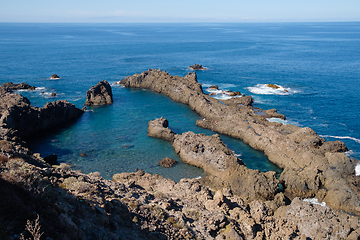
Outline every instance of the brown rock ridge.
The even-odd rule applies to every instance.
[[[94,105],[102,105],[111,104],[113,103],[113,99],[112,90],[110,84],[105,80],[98,82],[95,86],[92,86],[87,92],[87,99],[85,103],[85,105],[89,106]]]
[[[211,136],[207,136],[204,134],[196,134],[192,132],[187,132],[180,135],[175,133],[168,128],[168,120],[161,118],[149,122],[148,131],[148,136],[166,139],[171,143],[175,151],[180,157],[182,161],[188,164],[204,169],[205,176],[200,182],[204,184],[216,189],[221,189],[225,187],[231,189],[233,193],[238,195],[243,198],[247,202],[253,200],[266,200],[273,199],[277,192],[279,191],[278,186],[279,181],[275,177],[276,172],[270,172],[262,173],[257,170],[248,169],[241,159],[237,158],[231,150],[227,148],[220,138],[218,134]]]
[[[166,95],[173,100],[186,104],[203,118],[197,121],[197,125],[232,137],[241,139],[255,149],[263,151],[271,162],[284,169],[280,177],[285,189],[285,194],[290,197],[309,197],[320,196],[332,208],[360,214],[360,191],[348,177],[354,175],[356,160],[349,159],[342,151],[345,149],[336,142],[327,142],[324,148],[325,141],[321,138],[311,129],[307,127],[303,128],[291,125],[284,125],[280,123],[271,123],[265,119],[270,115],[260,114],[250,106],[239,105],[227,105],[203,93],[201,84],[197,82],[196,73],[189,73],[185,77],[173,76],[161,70],[149,70],[142,73],[127,77],[119,82],[126,87],[146,88]]]

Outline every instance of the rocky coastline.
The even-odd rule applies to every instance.
[[[127,87],[148,88],[164,94],[177,101],[187,104],[203,118],[196,124],[223,133],[233,127],[234,133],[228,131],[228,135],[244,135],[243,140],[263,150],[272,160],[276,155],[281,158],[277,164],[285,169],[279,180],[284,183],[285,191],[280,192],[273,172],[263,173],[248,169],[221,141],[218,135],[208,136],[192,133],[176,134],[169,127],[169,123],[163,118],[149,122],[149,136],[161,138],[170,142],[183,161],[202,168],[206,173],[205,179],[182,179],[178,183],[155,174],[151,175],[140,170],[135,173],[116,173],[111,180],[105,180],[97,172],[86,174],[72,170],[68,164],[48,165],[41,156],[27,149],[25,140],[38,133],[80,117],[83,111],[65,101],[58,101],[46,104],[42,109],[31,106],[29,100],[10,90],[1,90],[0,167],[0,239],[14,239],[35,238],[34,234],[41,235],[41,239],[252,239],[358,239],[360,235],[360,221],[355,203],[359,180],[353,173],[354,163],[342,153],[346,148],[342,142],[325,142],[311,130],[267,122],[266,117],[286,117],[273,110],[267,110],[261,115],[257,115],[251,105],[249,97],[239,97],[224,104],[204,94],[195,74],[190,72],[185,78],[173,76],[159,70],[151,70],[120,81]],[[347,200],[338,204],[326,200],[331,192],[338,193],[336,186],[340,189],[340,183],[347,192]],[[293,154],[302,154],[304,163],[297,158],[289,161],[290,150],[285,150],[286,146],[302,148]],[[326,206],[299,199],[314,196],[321,202],[326,201]],[[37,217],[41,226],[36,233],[26,230],[27,225],[35,226]],[[264,145],[266,141],[270,148],[279,143],[273,154]],[[295,192],[304,185],[309,187],[302,192]],[[322,156],[323,165],[319,164],[318,156]],[[307,160],[315,161],[316,168],[309,168],[314,165]],[[283,135],[269,136],[276,131]],[[237,127],[236,122],[247,125]],[[251,136],[256,140],[250,143]],[[270,191],[265,185],[271,186]],[[297,188],[291,189],[294,184]]]
[[[203,93],[201,84],[197,80],[196,73],[189,73],[184,77],[172,76],[163,70],[150,70],[124,78],[119,83],[126,87],[151,89],[153,91],[164,94],[173,100],[187,105],[202,118],[195,123],[199,126],[216,132],[240,139],[255,149],[263,151],[270,161],[283,169],[280,180],[284,187],[285,195],[292,199],[299,197],[303,198],[316,197],[319,201],[323,201],[333,209],[360,215],[360,192],[357,184],[359,180],[354,174],[357,161],[349,158],[345,155],[346,147],[341,141],[327,142],[308,127],[302,128],[294,125],[269,122],[267,119],[279,115],[275,110],[265,111],[261,114],[250,105],[245,105],[241,103],[242,96],[235,104],[227,104]]]

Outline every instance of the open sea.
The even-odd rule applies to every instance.
[[[60,162],[66,162],[85,173],[97,171],[110,180],[114,173],[130,172],[140,169],[174,179],[203,176],[202,170],[183,163],[174,152],[170,144],[163,140],[147,137],[148,121],[161,117],[168,118],[171,129],[178,133],[189,131],[211,135],[215,133],[196,127],[195,122],[199,117],[186,106],[175,102],[162,95],[140,89],[127,89],[114,83],[125,77],[152,68],[165,70],[173,75],[185,76],[190,70],[188,66],[198,63],[209,69],[205,71],[196,71],[206,93],[209,86],[218,85],[221,90],[230,90],[252,95],[255,100],[254,106],[266,109],[275,108],[287,117],[286,123],[311,128],[327,140],[343,140],[349,149],[348,156],[360,160],[360,22],[342,22],[338,23],[242,23],[176,24],[51,24],[29,23],[0,23],[0,84],[6,82],[25,82],[38,88],[34,91],[21,91],[35,106],[42,107],[47,101],[68,100],[81,109],[86,99],[86,91],[102,79],[112,83],[114,105],[99,107],[90,107],[78,121],[36,136],[30,144],[32,150],[44,156],[56,153]],[[224,141],[251,169],[282,171],[268,161],[263,153],[252,149],[241,141],[220,135]],[[171,157],[179,162],[176,166],[168,169],[158,166],[158,161],[165,157]],[[286,88],[288,92],[270,89],[264,85],[272,83]],[[60,75],[61,80],[49,80],[52,74]],[[217,98],[226,97],[218,93]],[[56,93],[56,97],[51,97],[51,93]],[[85,158],[79,155],[85,153]]]

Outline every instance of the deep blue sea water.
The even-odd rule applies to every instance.
[[[287,116],[287,123],[310,127],[327,140],[343,140],[348,147],[350,157],[360,159],[360,93],[360,21],[339,23],[258,23],[164,24],[38,24],[0,23],[0,83],[11,81],[15,83],[26,82],[39,88],[33,92],[21,92],[36,106],[42,107],[47,101],[66,99],[82,109],[89,88],[104,79],[113,84],[126,76],[141,72],[150,68],[160,68],[174,75],[184,76],[191,71],[188,67],[196,63],[208,67],[207,71],[198,71],[198,81],[202,83],[205,90],[208,86],[218,84],[221,90],[235,90],[254,97],[256,106],[265,109],[275,108]],[[90,108],[78,121],[58,129],[54,129],[41,136],[31,143],[31,148],[45,156],[56,152],[60,162],[69,162],[86,173],[98,171],[106,178],[111,178],[114,173],[134,171],[140,169],[178,180],[183,177],[203,176],[202,170],[183,164],[166,141],[146,137],[148,121],[160,117],[168,118],[172,129],[178,133],[189,131],[210,134],[214,133],[197,127],[194,123],[199,117],[186,106],[172,101],[166,97],[147,90],[129,89],[113,85],[114,105]],[[221,135],[224,142],[244,160],[248,167],[263,171],[272,170],[281,171],[272,165],[262,153],[252,149],[242,142]],[[180,161],[174,168],[167,169],[157,166],[157,162],[167,156]],[[276,84],[288,89],[288,94],[280,90],[273,91],[263,85],[270,83]],[[50,76],[55,73],[60,76],[61,80],[50,80]],[[52,92],[57,93],[56,97],[49,97]],[[87,157],[81,157],[80,153],[86,153]]]

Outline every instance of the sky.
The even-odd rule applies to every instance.
[[[240,0],[219,0],[215,1],[211,0],[183,0],[179,1],[163,0],[71,0],[62,0],[58,1],[50,0],[0,0],[0,22],[58,22],[63,23],[67,22],[82,23],[80,22],[99,23],[138,22],[295,22],[310,22],[347,21],[360,21],[360,0],[267,0],[251,0],[246,1]]]

